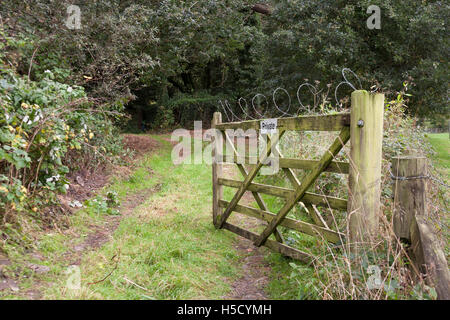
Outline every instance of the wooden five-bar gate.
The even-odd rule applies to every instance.
[[[312,256],[286,244],[277,227],[282,226],[310,235],[321,237],[334,244],[348,242],[356,243],[364,241],[365,236],[375,233],[378,225],[377,213],[379,209],[381,169],[381,151],[383,131],[384,94],[373,94],[361,90],[352,92],[352,105],[351,112],[328,115],[277,118],[277,135],[267,135],[267,144],[254,165],[248,170],[240,160],[247,164],[250,157],[238,154],[233,142],[226,132],[227,129],[253,129],[259,132],[262,120],[222,123],[221,113],[215,112],[211,126],[216,129],[214,140],[212,172],[213,180],[213,221],[216,228],[224,228],[250,240],[257,246],[263,245],[282,254],[304,262],[311,262]],[[287,130],[306,131],[338,131],[339,135],[319,160],[309,160],[284,158],[277,145]],[[307,192],[322,172],[335,172],[349,175],[349,193],[348,200]],[[252,182],[265,163],[272,154],[279,157],[279,165],[293,188],[287,188],[256,183]],[[349,239],[346,239],[346,234],[327,225],[319,210],[320,206],[347,211],[349,222]],[[253,232],[232,224],[227,221],[233,211],[238,213],[261,219],[268,223],[260,235]],[[240,181],[223,177],[222,173],[224,143],[234,152],[233,159],[244,179]],[[307,209],[314,223],[309,223],[286,217],[298,202],[302,202]],[[285,203],[277,214],[269,211],[260,194],[265,194],[285,198]],[[349,162],[339,162],[333,160],[347,142],[350,142]],[[246,190],[251,192],[259,208],[238,204]],[[224,201],[223,196],[223,186],[231,187],[237,190],[231,201]],[[299,181],[293,169],[308,170],[303,179]],[[275,235],[275,240],[269,239],[271,234]]]

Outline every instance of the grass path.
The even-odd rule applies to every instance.
[[[111,239],[98,250],[91,251],[84,255],[80,265],[82,281],[82,290],[68,291],[65,285],[66,277],[60,277],[58,283],[45,293],[44,298],[119,299],[193,299],[220,298],[230,290],[230,280],[239,277],[236,262],[238,258],[237,252],[233,249],[233,238],[230,234],[214,229],[211,222],[210,209],[210,202],[198,200],[211,198],[210,172],[201,165],[185,165],[173,166],[170,157],[171,144],[156,136],[162,146],[160,150],[144,158],[139,169],[124,182],[116,182],[109,188],[118,192],[121,198],[132,198],[137,194],[148,194],[144,199],[140,199],[135,207],[123,217]]]
[[[30,298],[42,299],[232,299],[291,298],[288,278],[289,272],[289,261],[264,249],[256,249],[249,243],[245,243],[232,233],[214,228],[211,221],[211,170],[204,165],[173,165],[171,159],[172,146],[165,136],[151,136],[161,144],[159,149],[143,156],[133,173],[125,179],[116,178],[101,193],[116,191],[121,201],[120,216],[101,215],[83,208],[70,218],[70,228],[66,230],[54,230],[42,236],[37,242],[33,254],[11,256],[13,263],[9,269],[15,270],[17,282],[20,289],[13,292],[0,291],[0,299]],[[67,283],[72,265],[80,269],[81,289],[69,290]],[[42,266],[49,270],[40,274],[23,267],[31,264]],[[233,190],[225,190],[225,197],[231,197]]]

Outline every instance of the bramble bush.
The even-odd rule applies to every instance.
[[[94,100],[88,99],[83,87],[73,86],[55,81],[53,73],[47,69],[40,81],[31,81],[9,68],[1,68],[0,73],[0,199],[0,215],[5,223],[18,211],[37,212],[42,204],[51,203],[57,193],[65,193],[70,186],[66,177],[71,170],[77,170],[93,166],[106,160],[115,162],[115,157],[120,153],[122,144],[113,123],[114,119],[120,117],[120,102],[113,105],[98,107]]]

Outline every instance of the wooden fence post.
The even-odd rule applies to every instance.
[[[425,192],[426,188],[427,160],[425,157],[415,156],[392,157],[391,166],[392,173],[395,177],[394,192],[394,202],[393,225],[395,235],[400,239],[404,239],[411,242],[410,231],[411,224],[414,216],[419,215],[426,215],[426,196]]]
[[[391,167],[395,182],[394,189],[394,209],[393,224],[394,232],[397,237],[411,242],[410,250],[411,258],[422,274],[426,274],[426,279],[427,283],[436,289],[438,299],[446,300],[450,300],[450,273],[445,254],[433,229],[427,222],[427,207],[426,203],[427,177],[427,158],[419,156],[404,156],[393,158]]]
[[[440,245],[440,242],[435,233],[426,220],[425,216],[415,215],[412,220],[410,233],[411,237],[411,246],[410,251],[412,260],[422,273],[426,275],[426,282],[430,285],[435,288],[437,294],[437,298],[441,300],[450,300],[450,273],[445,254]]]
[[[219,201],[223,198],[223,189],[222,185],[219,185],[218,180],[222,175],[222,159],[220,159],[223,153],[223,140],[222,136],[219,132],[215,132],[213,139],[214,139],[214,146],[212,150],[212,174],[213,196],[213,222],[217,229],[218,226],[218,218],[220,218],[222,209],[219,205]],[[219,112],[214,112],[211,127],[214,128],[219,124],[222,123],[222,114]]]
[[[351,142],[350,159],[349,186],[349,197],[348,206],[350,239],[350,243],[365,242],[371,238],[367,235],[375,235],[378,229],[379,221],[381,172],[383,129],[384,94],[372,94],[364,90],[357,90],[352,93],[351,99],[350,144]]]

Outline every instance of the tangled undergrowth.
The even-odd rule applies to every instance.
[[[122,152],[122,142],[113,123],[122,117],[123,104],[121,101],[107,104],[102,104],[88,97],[83,87],[63,83],[55,80],[55,73],[47,69],[34,82],[28,75],[21,75],[8,62],[10,58],[1,53],[0,58],[0,213],[0,250],[7,251],[8,247],[15,244],[25,248],[33,242],[29,229],[35,224],[29,222],[47,220],[51,226],[54,222],[54,218],[63,213],[57,195],[66,193],[69,188],[68,174],[82,170],[93,170],[103,163],[117,163]],[[6,41],[0,43],[0,49],[18,46],[16,39],[5,37]]]

